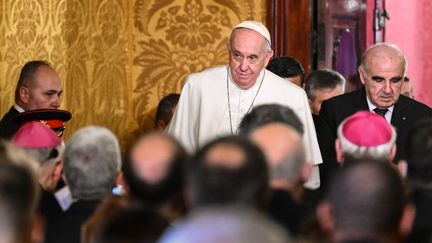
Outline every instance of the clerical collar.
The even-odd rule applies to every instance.
[[[386,119],[388,123],[391,123],[392,114],[393,114],[394,105],[391,105],[393,106],[387,107],[388,111],[385,115],[385,119]],[[367,102],[369,109],[370,112],[374,112],[373,110],[378,107],[372,103],[367,95],[366,96]]]

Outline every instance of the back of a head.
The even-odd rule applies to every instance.
[[[147,209],[132,207],[128,207],[120,210],[106,220],[101,226],[98,232],[96,232],[95,238],[90,242],[94,243],[152,243],[157,241],[168,226],[168,221],[159,214],[157,212]]]
[[[259,127],[271,123],[277,122],[286,124],[292,127],[296,130],[303,136],[304,130],[303,125],[301,121],[291,108],[277,104],[263,104],[265,105],[260,105],[253,108],[252,111],[244,116],[239,126],[239,134],[242,135],[246,135],[246,136]]]
[[[338,128],[337,133],[338,139],[340,143],[340,147],[344,157],[351,157],[357,159],[367,159],[388,160],[392,160],[394,155],[394,148],[396,140],[396,132],[393,126],[389,124],[383,117],[374,113],[366,111],[360,111],[343,120]]]
[[[16,103],[19,99],[19,90],[22,86],[27,85],[28,85],[30,81],[31,83],[35,77],[37,71],[40,66],[45,66],[50,67],[50,65],[48,62],[41,60],[33,60],[35,61],[30,61],[25,64],[22,68],[20,74],[15,91],[15,101]]]
[[[300,76],[301,80],[301,83],[303,83],[304,73],[304,69],[302,65],[299,61],[292,57],[288,56],[283,56],[281,57],[276,57],[271,60],[267,66],[267,69],[277,75],[283,78],[288,78],[296,76]]]
[[[30,235],[31,219],[32,218],[39,199],[39,188],[34,169],[34,161],[30,161],[22,152],[11,147],[2,141],[0,141],[0,229],[0,234],[3,242],[8,242],[8,238],[13,242],[28,242]]]
[[[64,173],[66,177],[68,185],[71,191],[73,198],[81,200],[98,200],[110,193],[116,174],[120,170],[121,162],[120,153],[118,140],[114,134],[104,127],[93,126],[89,126],[79,130],[71,137],[66,146],[64,153]]]
[[[413,186],[419,188],[432,188],[432,166],[431,162],[432,154],[432,122],[431,118],[426,120],[423,120],[417,123],[408,134],[405,150],[406,154],[406,158],[408,166],[407,177]]]
[[[341,74],[336,71],[328,69],[322,69],[320,70],[315,70],[309,74],[305,81],[305,90],[307,95],[310,100],[314,100],[315,96],[315,91],[322,89],[333,89],[339,86],[344,90],[345,86],[345,78]]]
[[[389,163],[383,161],[365,160],[359,160],[357,161],[352,161],[344,166],[333,182],[328,196],[328,200],[332,208],[332,212],[334,219],[335,231],[340,232],[352,233],[356,232],[357,236],[366,235],[376,235],[397,232],[400,221],[406,201],[406,197],[402,179],[396,169]]]
[[[155,127],[157,128],[162,124],[158,124],[159,121],[163,121],[165,127],[166,126],[168,125],[171,119],[177,104],[180,97],[180,94],[175,93],[171,93],[163,98],[159,103],[156,112],[155,123]]]
[[[129,190],[131,196],[144,202],[150,204],[157,206],[169,201],[175,199],[182,194],[184,186],[184,169],[188,156],[180,144],[172,137],[164,133],[151,133],[143,136],[129,149],[123,167],[124,174]]]
[[[247,243],[287,243],[291,242],[290,238],[280,226],[271,221],[266,217],[255,211],[242,208],[210,208],[203,210],[199,210],[191,213],[185,220],[175,227],[165,233],[160,242],[163,243],[215,243],[224,242]]]
[[[250,139],[256,143],[259,146],[266,156],[269,167],[271,180],[279,180],[293,182],[300,182],[304,166],[306,162],[302,137],[295,129],[288,125],[281,123],[270,123],[254,130],[250,135]]]
[[[192,207],[215,206],[242,205],[252,207],[259,207],[264,200],[268,187],[268,172],[264,155],[259,148],[245,138],[239,137],[222,137],[211,142],[198,151],[192,160],[189,167],[187,180],[191,196],[190,200]]]

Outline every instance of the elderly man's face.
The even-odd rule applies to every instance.
[[[229,54],[229,64],[234,82],[242,89],[247,89],[254,85],[262,69],[266,67],[273,54],[272,50],[267,48],[267,42],[264,37],[257,32],[249,29],[235,29],[228,48]]]
[[[24,110],[46,109],[55,109],[59,108],[61,103],[60,96],[62,92],[62,88],[60,80],[56,72],[52,69],[46,66],[40,66],[37,71],[35,79],[26,87],[22,87],[23,91],[24,92],[20,92],[21,99],[25,105]]]
[[[366,70],[359,69],[360,78],[365,87],[366,93],[372,103],[379,108],[387,108],[395,104],[398,100],[401,92],[401,88],[404,75],[404,67],[402,59],[396,55],[395,51],[386,47],[378,47],[377,50],[372,50],[366,61]]]

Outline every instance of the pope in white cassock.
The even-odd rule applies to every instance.
[[[303,123],[305,131],[303,136],[308,161],[314,164],[314,170],[306,186],[310,188],[318,188],[320,184],[318,166],[322,161],[307,97],[303,89],[281,78],[265,69],[273,54],[269,32],[263,24],[255,21],[244,21],[233,28],[228,45],[229,59],[229,65],[210,68],[199,73],[189,75],[183,89],[175,112],[168,128],[168,133],[176,137],[189,152],[194,152],[212,139],[220,136],[237,134],[239,125],[243,116],[249,112],[257,105],[273,103],[287,106],[293,109]]]

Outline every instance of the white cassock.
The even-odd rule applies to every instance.
[[[304,124],[304,134],[303,138],[307,160],[316,165],[322,163],[322,161],[313,121],[307,97],[303,89],[281,78],[267,70],[263,69],[254,85],[246,90],[240,89],[233,81],[226,65],[224,65],[189,75],[183,89],[175,112],[168,128],[168,133],[176,137],[189,152],[194,152],[211,140],[221,136],[236,134],[242,117],[254,107],[263,104],[278,104],[290,107]],[[320,184],[318,166],[314,166],[312,174],[305,186],[309,188],[318,188]],[[229,93],[230,106],[228,106],[228,100],[227,81]]]

